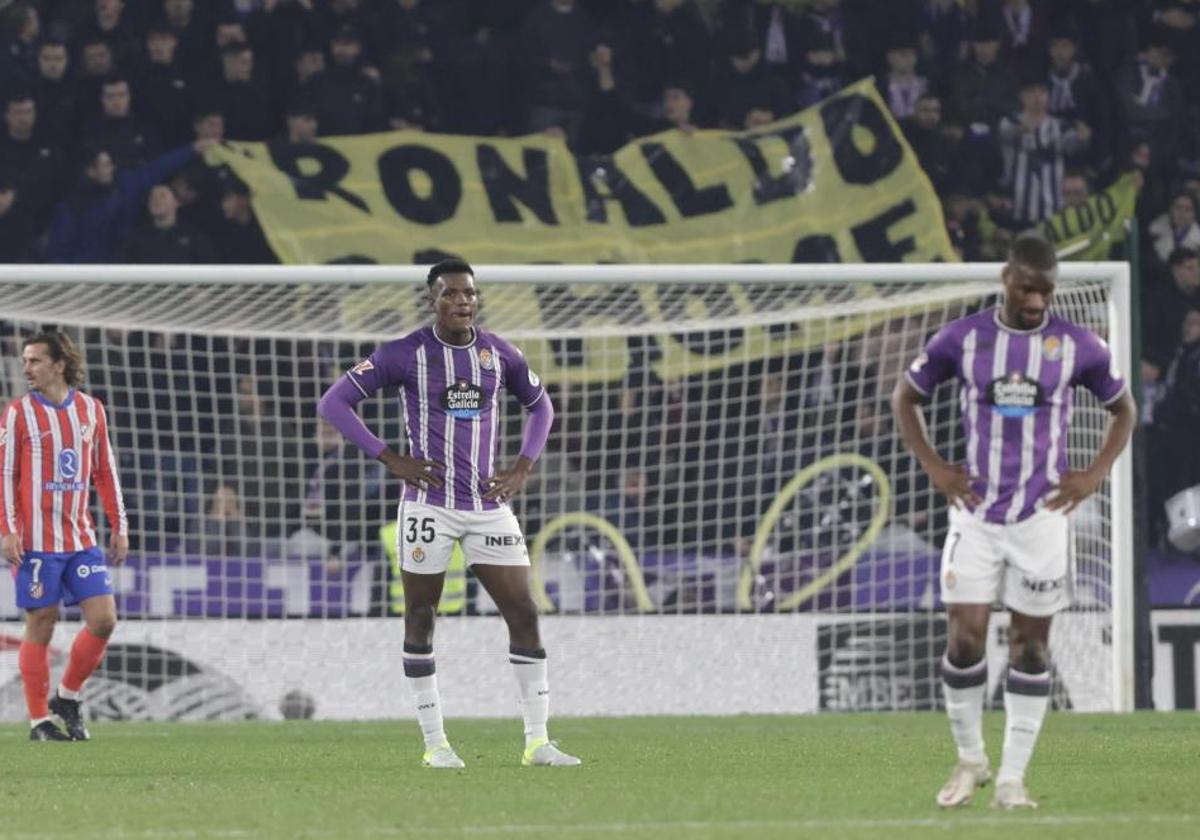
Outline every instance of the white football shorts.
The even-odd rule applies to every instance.
[[[987,523],[967,511],[951,507],[949,514],[949,528],[943,549],[940,578],[942,602],[948,604],[967,603],[992,604],[1000,601],[1009,609],[1029,616],[1046,617],[1065,609],[1071,601],[1070,544],[1068,516],[1058,511],[1040,510],[1021,522],[1006,524]]]
[[[419,574],[442,574],[448,569],[454,542],[461,542],[467,564],[529,566],[530,562],[524,538],[516,517],[508,506],[486,511],[460,511],[403,500],[398,509],[397,541],[402,570]]]

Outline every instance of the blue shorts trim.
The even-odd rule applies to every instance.
[[[67,607],[92,597],[113,594],[112,577],[102,550],[98,546],[78,552],[66,553],[26,552],[15,576],[17,607],[24,609],[33,609],[56,605],[61,601]]]

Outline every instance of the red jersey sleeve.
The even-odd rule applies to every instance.
[[[128,535],[128,526],[125,508],[116,466],[116,461],[109,437],[106,412],[102,404],[98,404],[98,417],[94,455],[93,474],[95,487],[100,497],[110,529],[119,535]]]
[[[0,417],[0,535],[4,536],[21,532],[20,526],[22,505],[18,495],[20,483],[19,476],[21,460],[20,453],[23,419],[16,403],[11,403],[5,407]]]

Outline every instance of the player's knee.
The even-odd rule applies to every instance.
[[[985,632],[974,632],[970,630],[961,629],[949,637],[947,651],[947,658],[951,664],[957,668],[968,668],[978,663],[985,656],[986,646]]]
[[[1047,670],[1049,666],[1048,648],[1044,641],[1037,639],[1028,639],[1012,643],[1010,654],[1010,665],[1021,672],[1033,674],[1041,673]]]
[[[405,614],[406,639],[415,643],[428,644],[432,636],[436,614],[436,610],[432,605],[424,606],[414,606],[410,605]]]
[[[103,616],[87,622],[88,629],[92,634],[98,638],[110,638],[116,629],[117,621],[116,616]]]
[[[539,635],[538,622],[538,614],[536,605],[531,598],[518,601],[508,606],[504,613],[505,619],[513,638],[535,638]]]

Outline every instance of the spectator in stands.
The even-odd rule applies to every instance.
[[[391,0],[379,9],[375,27],[371,32],[373,43],[373,53],[387,64],[396,52],[411,53],[414,61],[427,68],[437,62],[439,50],[445,49],[451,35],[444,5],[413,0]]]
[[[207,235],[178,218],[179,202],[170,187],[160,184],[151,189],[147,197],[148,219],[132,235],[125,249],[124,261],[132,263],[155,264],[201,264],[215,262],[215,253]]]
[[[91,16],[77,29],[76,36],[80,44],[104,41],[109,45],[116,65],[123,69],[130,67],[139,50],[138,40],[129,19],[123,0],[93,0]]]
[[[525,128],[529,132],[540,132],[552,126],[563,128],[571,145],[577,141],[579,128],[591,89],[590,54],[599,41],[599,36],[590,17],[580,8],[576,0],[545,0],[529,12],[523,23],[520,50],[525,72],[524,101],[527,110]]]
[[[325,557],[345,561],[361,552],[381,523],[387,519],[383,493],[384,470],[378,462],[363,460],[353,445],[345,443],[340,434],[327,422],[320,420],[317,425],[315,448],[306,453],[305,462],[309,467],[305,489],[303,509],[303,528],[324,537],[326,550]]]
[[[1097,168],[1104,168],[1113,151],[1111,139],[1111,120],[1105,96],[1089,65],[1079,61],[1077,37],[1073,28],[1063,25],[1054,29],[1049,43],[1050,69],[1047,79],[1049,86],[1048,113],[1068,124],[1079,122],[1086,124],[1092,132],[1092,141],[1088,158]]]
[[[612,65],[613,57],[611,48],[605,44],[599,44],[589,58],[596,73],[597,90],[590,101],[581,126],[577,149],[585,154],[610,154],[634,138],[673,129],[689,133],[696,129],[693,119],[694,95],[690,84],[681,80],[668,80],[661,91],[660,118],[651,117],[625,103],[618,94]]]
[[[637,111],[653,117],[662,117],[662,93],[664,82],[686,79],[693,85],[708,85],[712,38],[693,0],[655,0],[633,6],[622,19],[620,29],[626,36],[629,44],[627,58],[631,85],[628,93],[631,102]]]
[[[40,231],[44,229],[63,190],[63,154],[51,141],[52,134],[40,131],[37,104],[28,92],[18,91],[10,94],[5,105],[3,133],[0,137],[0,169],[6,172],[17,192],[20,214],[30,218]]]
[[[237,178],[227,181],[223,187],[220,203],[223,219],[214,236],[220,261],[235,264],[272,264],[278,262],[266,239],[253,213],[249,188]]]
[[[312,74],[302,90],[312,100],[323,134],[331,136],[358,134],[383,130],[387,124],[383,96],[378,69],[364,63],[361,33],[347,24],[336,31],[330,41],[331,60],[329,69]]]
[[[12,80],[28,82],[34,76],[36,50],[41,30],[41,20],[36,4],[29,2],[19,2],[6,9],[0,9],[0,38],[4,39],[0,46],[0,79],[6,81]]]
[[[197,14],[193,0],[162,0],[163,22],[177,35],[179,42],[179,56],[188,75],[194,81],[198,81],[207,74],[214,61],[209,33],[205,31],[202,18]]]
[[[934,93],[926,92],[917,98],[912,116],[901,120],[900,124],[922,167],[939,195],[945,195],[956,187],[957,151],[958,143],[954,135],[946,131],[941,122],[942,108],[940,99]]]
[[[1152,240],[1155,254],[1165,264],[1175,250],[1179,248],[1185,248],[1195,252],[1200,252],[1200,216],[1197,212],[1197,198],[1187,192],[1178,192],[1172,197],[1168,210],[1153,220],[1147,230]]]
[[[37,70],[32,85],[41,124],[45,128],[48,138],[58,142],[74,129],[75,83],[68,73],[69,65],[69,55],[65,42],[55,39],[47,39],[39,45],[37,53]]]
[[[1161,30],[1155,28],[1148,33],[1145,48],[1134,62],[1126,66],[1116,81],[1116,104],[1124,129],[1130,135],[1139,135],[1150,139],[1154,161],[1169,177],[1174,171],[1179,146],[1180,118],[1184,112],[1182,91],[1170,68],[1174,62],[1174,54]]]
[[[286,131],[283,138],[286,143],[308,143],[316,140],[319,132],[319,124],[315,109],[306,99],[300,98],[292,103],[286,110],[285,118],[286,122]]]
[[[922,63],[927,68],[932,86],[937,91],[948,91],[956,68],[966,60],[966,36],[969,24],[967,12],[960,0],[923,0],[919,16]]]
[[[422,48],[410,46],[395,50],[391,53],[385,75],[384,86],[387,92],[389,126],[396,130],[439,131],[442,125],[441,108],[437,92],[429,75],[430,63],[422,59]]]
[[[1068,169],[1063,176],[1062,187],[1063,208],[1072,208],[1085,206],[1091,197],[1091,188],[1087,173],[1077,169]]]
[[[1011,218],[1020,226],[1027,226],[1045,219],[1060,209],[1062,204],[1061,189],[1065,158],[1087,144],[1091,137],[1090,129],[1083,123],[1065,124],[1048,113],[1048,91],[1043,76],[1033,76],[1022,86],[1020,94],[1022,109],[1015,117],[1004,117],[999,124],[998,137],[1003,157],[1003,187],[1011,202]]]
[[[87,134],[89,141],[108,150],[118,168],[126,169],[139,166],[160,153],[160,145],[157,133],[148,125],[133,114],[132,92],[128,81],[124,76],[114,75],[104,80],[100,88],[101,106],[101,117],[89,127]]]
[[[242,502],[236,489],[229,484],[219,484],[210,491],[202,518],[194,526],[185,543],[187,553],[195,556],[241,558],[263,558],[263,548],[260,534],[253,519],[249,519],[244,515]]]
[[[1001,45],[1002,55],[1007,65],[1021,78],[1042,74],[1044,70],[1044,57],[1047,51],[1049,38],[1049,14],[1044,0],[1000,0],[990,8],[985,5],[981,15],[996,14],[1000,22],[1002,36]]]
[[[1180,326],[1187,310],[1200,306],[1200,262],[1196,251],[1186,248],[1177,248],[1170,256],[1168,264],[1169,276],[1167,280],[1147,289],[1143,317],[1143,380],[1160,381],[1173,356],[1180,334]]]
[[[880,92],[895,118],[901,120],[912,117],[915,113],[918,99],[929,90],[929,83],[927,79],[916,72],[917,64],[917,50],[915,44],[908,35],[899,35],[886,50],[887,71],[877,81]]]
[[[995,23],[985,17],[973,22],[969,43],[971,58],[954,76],[949,102],[949,119],[972,135],[985,135],[994,129],[1001,118],[1014,112],[1018,107],[1018,86],[1016,77],[1008,66],[998,61],[1001,43],[999,30]]]
[[[245,40],[225,44],[220,53],[221,67],[221,82],[218,86],[217,95],[222,106],[226,134],[230,139],[246,141],[264,141],[277,131],[276,105],[270,87],[263,75],[255,72],[254,50]]]
[[[832,35],[815,33],[803,43],[805,48],[798,60],[798,74],[794,83],[796,108],[802,109],[834,94],[848,83],[847,68],[845,62],[839,59]]]
[[[141,119],[152,125],[164,144],[173,145],[185,142],[189,136],[188,125],[192,115],[194,91],[178,53],[179,40],[175,32],[165,24],[157,23],[147,29],[145,40],[146,59],[134,81],[136,110]]]
[[[1162,402],[1155,410],[1155,442],[1164,452],[1163,462],[1166,466],[1161,495],[1163,500],[1180,491],[1200,484],[1200,405],[1200,299],[1182,314],[1179,338],[1173,357],[1167,368]]]
[[[761,63],[762,51],[753,32],[742,29],[726,31],[721,38],[725,46],[724,57],[715,76],[714,89],[720,123],[723,128],[738,130],[744,128],[747,114],[753,109],[763,109],[777,115],[790,113],[790,96],[783,82],[768,72]]]
[[[20,263],[37,262],[35,227],[32,217],[21,208],[17,200],[17,190],[12,178],[0,169],[0,263]]]
[[[840,6],[840,0],[811,0],[804,8],[799,17],[798,28],[801,50],[806,52],[831,46],[835,57],[835,64],[849,67],[854,66],[849,74],[859,73],[868,74],[874,72],[875,67],[852,63],[847,53],[846,38],[846,25]]]
[[[79,187],[58,206],[51,222],[47,245],[47,256],[50,261],[64,263],[109,263],[116,257],[118,249],[132,227],[143,198],[151,187],[211,147],[211,141],[200,142],[173,150],[133,171],[119,173],[110,154],[103,148],[91,147],[82,154],[82,177]]]
[[[99,118],[101,113],[101,87],[105,80],[118,73],[111,46],[100,37],[83,41],[78,51],[78,74],[76,94],[77,111],[75,115],[78,126],[88,126]]]

